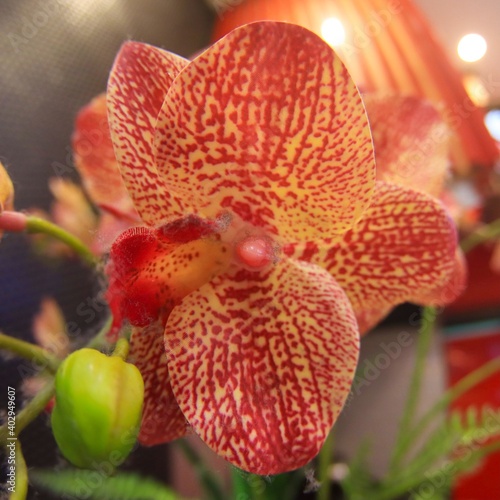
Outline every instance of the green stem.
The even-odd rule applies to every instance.
[[[233,498],[238,498],[252,500],[262,500],[268,497],[265,495],[266,488],[270,485],[266,485],[264,480],[261,476],[248,473],[235,467],[231,467],[231,473],[233,489]]]
[[[427,355],[429,351],[432,339],[432,335],[437,315],[437,310],[432,307],[424,307],[422,313],[422,317],[417,346],[417,350],[415,364],[411,378],[409,390],[399,427],[394,448],[391,459],[389,469],[390,474],[396,471],[400,467],[404,449],[402,445],[410,431],[418,404]]]
[[[500,219],[499,219],[479,229],[467,237],[461,242],[461,246],[462,250],[466,253],[473,249],[475,247],[483,243],[496,239],[500,238]]]
[[[27,496],[28,488],[28,473],[26,463],[22,451],[20,442],[17,438],[15,449],[15,491],[9,496],[9,500],[25,500]]]
[[[99,331],[86,345],[87,348],[98,349],[102,348],[109,344],[106,337],[110,330],[112,326],[113,322],[113,316],[110,316],[102,327]]]
[[[44,410],[54,394],[54,381],[52,378],[33,398],[16,416],[15,425],[15,431],[16,435],[19,435],[21,431],[39,415]],[[4,445],[7,442],[8,432],[7,424],[0,426],[0,443]]]
[[[452,402],[475,386],[488,378],[494,374],[500,371],[500,359],[494,359],[464,377],[457,383],[446,391],[443,395],[427,412],[419,421],[411,431],[401,440],[400,447],[400,452],[401,456],[406,453],[427,428],[429,424],[445,410],[449,405]]]
[[[31,361],[31,362],[36,363],[38,368],[45,368],[55,373],[61,361],[44,349],[34,344],[0,333],[0,349],[5,350]]]
[[[328,500],[330,496],[331,483],[329,475],[329,469],[332,462],[333,456],[334,432],[332,428],[319,454],[319,468],[318,473],[320,486],[316,494],[317,500]]]
[[[184,453],[185,456],[196,472],[201,484],[204,489],[208,499],[213,500],[224,500],[226,497],[217,479],[206,467],[201,458],[191,445],[185,440],[178,440],[176,443]]]
[[[128,341],[124,338],[120,338],[116,344],[112,354],[112,356],[116,356],[121,358],[122,360],[126,361],[127,357],[128,357],[129,351],[130,346]]]
[[[27,216],[27,222],[26,231],[29,233],[39,233],[48,235],[64,243],[74,250],[76,254],[83,258],[84,261],[93,266],[97,264],[97,259],[87,246],[78,238],[56,225],[46,220],[32,216]]]

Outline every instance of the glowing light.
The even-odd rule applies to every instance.
[[[464,85],[467,92],[469,96],[475,105],[479,107],[486,107],[489,103],[490,98],[490,94],[488,90],[480,77],[474,74],[466,74],[463,79]]]
[[[487,44],[485,39],[481,35],[477,34],[467,34],[459,41],[457,49],[459,57],[464,61],[469,62],[474,62],[479,60],[485,55],[487,48]]]
[[[324,40],[330,45],[334,47],[341,45],[345,42],[346,34],[345,29],[342,23],[339,19],[334,17],[331,17],[324,20],[321,27],[321,33]]]
[[[496,109],[495,110],[489,111],[486,115],[485,120],[486,126],[495,140],[500,141],[500,110]]]

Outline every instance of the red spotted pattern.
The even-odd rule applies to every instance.
[[[139,219],[125,186],[116,159],[111,138],[107,117],[106,96],[102,94],[95,98],[78,113],[72,138],[72,143],[75,164],[80,175],[84,186],[89,196],[95,204],[110,211],[118,217],[134,220]]]
[[[246,222],[283,237],[281,241],[303,241],[340,234],[353,226],[368,204],[372,193],[375,172],[372,143],[366,116],[359,94],[346,69],[330,47],[314,34],[298,26],[264,22],[245,26],[233,32],[203,53],[181,72],[170,88],[158,118],[155,141],[157,166],[160,174],[171,188],[178,205],[188,211],[212,218],[222,209],[237,215]]]
[[[183,58],[148,45],[135,42],[126,42],[122,47],[117,57],[108,82],[108,103],[109,119],[113,143],[124,182],[142,219],[146,224],[154,226],[176,217],[180,217],[185,214],[175,206],[170,196],[170,191],[159,176],[154,162],[153,147],[154,129],[157,117],[167,91],[176,75],[189,63]]]
[[[112,136],[121,171],[136,208],[149,228],[135,228],[123,234],[113,246],[108,270],[111,280],[109,292],[112,308],[141,330],[134,333],[131,350],[147,377],[147,409],[141,441],[150,444],[172,439],[186,431],[172,398],[172,393],[187,421],[212,449],[240,468],[259,474],[281,473],[304,465],[317,454],[349,394],[358,358],[359,336],[355,313],[366,330],[399,301],[435,302],[447,288],[456,265],[456,233],[442,206],[421,192],[375,181],[373,148],[364,106],[344,66],[324,41],[301,27],[280,23],[257,23],[236,30],[189,63],[144,44],[126,43],[118,56],[110,80],[108,100]],[[164,324],[166,359],[155,330]]]
[[[321,268],[311,264],[286,259],[266,274],[253,273],[243,270],[218,277],[188,296],[172,312],[165,330],[165,338],[172,388],[181,409],[194,429],[212,449],[238,467],[259,474],[274,474],[297,468],[309,462],[318,452],[340,411],[350,390],[358,358],[359,336],[355,319],[347,297],[331,275]]]
[[[440,196],[450,165],[449,158],[450,132],[439,112],[429,101],[413,96],[367,94],[363,98],[369,118],[375,149],[378,179],[425,192],[437,197]]]
[[[145,390],[145,400],[139,440],[143,445],[153,445],[173,440],[186,435],[189,425],[181,411],[172,392],[163,338],[163,326],[158,323],[154,323],[143,329],[135,329],[132,335],[131,342],[129,360],[137,366],[141,373],[144,380]]]
[[[428,305],[443,305],[455,299],[457,292],[450,289],[452,282],[460,288],[461,277],[456,282],[457,264],[456,256],[457,238],[455,226],[442,204],[424,193],[378,181],[372,204],[358,224],[338,241],[319,244],[310,244],[300,247],[289,246],[284,249],[286,254],[321,265],[329,271],[348,295],[360,324],[362,333],[373,326],[389,312],[391,308],[405,301]]]
[[[135,227],[124,232],[112,245],[107,270],[109,281],[107,296],[118,325],[125,317],[135,326],[142,327],[159,320],[164,324],[172,308],[186,295],[225,270],[231,263],[232,253],[227,245],[220,242],[211,224],[194,217],[189,217],[171,224],[154,229],[143,227]]]

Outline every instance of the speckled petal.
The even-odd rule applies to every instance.
[[[75,125],[75,130],[72,137],[72,144],[74,155],[74,161],[87,193],[95,204],[99,206],[111,207],[124,218],[139,219],[123,182],[113,149],[107,117],[106,98],[105,94],[101,94],[93,99],[90,103],[79,111]]]
[[[444,306],[453,302],[464,292],[467,285],[468,275],[467,263],[464,255],[460,248],[457,248],[454,259],[453,270],[448,279],[443,282],[437,284],[436,288],[430,293],[427,300],[428,300],[429,305]]]
[[[145,393],[142,422],[139,437],[141,444],[149,446],[174,440],[185,435],[188,428],[188,424],[178,405],[172,392],[163,339],[163,326],[157,322],[143,329],[136,329],[132,334],[129,360],[135,364],[140,371],[144,379]]]
[[[107,294],[108,300],[112,307],[115,317],[128,319],[133,326],[144,327],[156,321],[165,322],[172,307],[186,295],[225,270],[231,262],[231,254],[228,247],[214,235],[212,226],[199,219],[189,217],[175,223],[155,229],[144,227],[135,227],[124,232],[112,245],[108,264],[106,270],[110,281]]]
[[[173,310],[166,327],[165,336],[173,392],[183,412],[193,428],[214,451],[238,467],[256,474],[277,474],[303,466],[317,454],[349,393],[358,358],[359,342],[357,327],[349,301],[335,280],[322,268],[306,263],[285,259],[265,275],[244,270],[219,277],[188,296]]]
[[[158,171],[175,193],[179,205],[190,211],[212,218],[222,209],[235,213],[246,222],[281,236],[283,241],[299,241],[331,236],[347,231],[361,215],[371,197],[375,172],[371,137],[364,108],[357,90],[346,69],[330,47],[317,36],[301,27],[284,23],[260,22],[239,28],[201,54],[173,82],[158,118],[155,141]]]
[[[457,271],[456,251],[457,247],[456,227],[441,203],[424,193],[378,181],[373,202],[359,223],[340,240],[333,243],[325,242],[320,245],[310,243],[303,248],[288,246],[284,249],[286,254],[324,266],[347,293],[360,324],[360,330],[370,328],[393,307],[406,301],[428,305],[443,305],[453,300],[456,296],[449,288]],[[377,310],[380,314],[377,320]]]
[[[436,197],[440,196],[449,167],[449,148],[450,132],[437,109],[429,101],[412,96],[367,94],[363,98],[369,118],[375,149],[378,179],[426,192]]]
[[[185,215],[171,202],[169,191],[159,177],[154,163],[153,146],[154,126],[166,93],[172,81],[188,61],[180,57],[149,45],[136,42],[126,42],[122,47],[115,61],[108,83],[108,111],[113,143],[123,179],[136,208],[144,222],[154,226],[178,216]]]

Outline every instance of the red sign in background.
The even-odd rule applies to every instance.
[[[500,321],[493,322],[472,324],[449,328],[446,335],[445,352],[448,368],[448,380],[450,386],[455,384],[465,376],[492,359],[500,357]],[[453,489],[453,500],[500,500],[500,451],[491,455],[486,459],[470,474],[461,476]],[[459,410],[465,412],[469,407],[500,409],[500,374],[497,373],[473,388],[456,400],[449,410]]]

